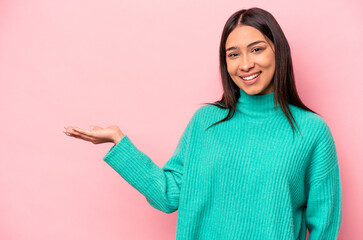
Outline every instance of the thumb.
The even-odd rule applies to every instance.
[[[101,127],[97,126],[90,125],[90,129],[93,130],[103,129]]]

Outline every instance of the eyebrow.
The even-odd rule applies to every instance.
[[[256,41],[251,43],[246,47],[248,48],[252,46],[262,42],[265,43],[267,42],[260,40],[258,41]],[[238,47],[233,46],[231,47],[227,49],[226,48],[226,52],[231,50],[235,50],[240,48]]]

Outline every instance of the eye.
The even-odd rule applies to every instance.
[[[251,51],[254,52],[258,52],[262,51],[262,48],[255,48]]]
[[[239,55],[236,53],[231,53],[233,54],[229,54],[228,57],[235,57]]]

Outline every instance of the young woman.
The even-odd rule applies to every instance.
[[[105,128],[94,127],[89,130],[75,127],[67,127],[65,134],[95,143],[111,142],[115,144],[104,157],[105,161],[136,189],[145,196],[148,203],[155,208],[167,213],[178,211],[176,239],[277,239],[305,239],[307,228],[309,232],[309,239],[337,239],[342,219],[340,175],[335,143],[330,130],[324,119],[304,105],[299,98],[295,85],[289,45],[279,25],[270,13],[257,7],[234,13],[225,24],[220,43],[220,69],[224,92],[221,100],[201,107],[195,112],[185,129],[172,156],[161,169],[149,157],[135,147],[131,140],[116,125]]]

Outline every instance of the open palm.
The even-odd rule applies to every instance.
[[[74,137],[77,138],[91,142],[95,144],[110,142],[117,144],[119,141],[124,135],[117,125],[112,125],[110,127],[104,128],[97,126],[91,126],[90,129],[84,129],[72,126],[65,127],[65,131],[64,133],[68,136]]]

